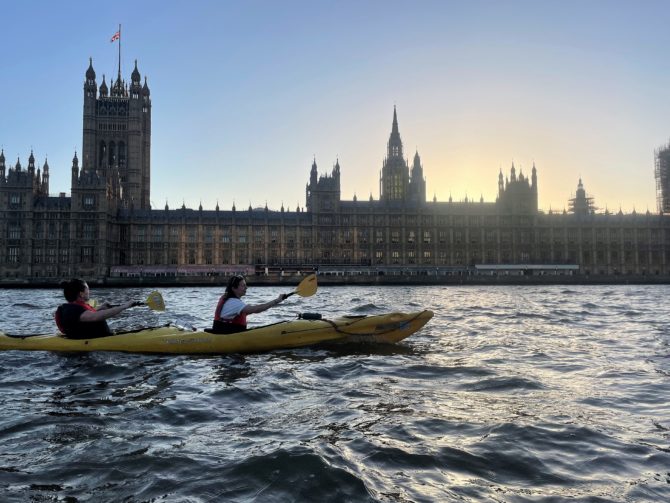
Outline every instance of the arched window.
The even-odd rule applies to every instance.
[[[125,165],[126,159],[126,146],[124,142],[119,142],[118,147],[118,155],[119,165],[121,166]]]
[[[99,148],[99,154],[98,158],[99,160],[99,166],[103,166],[106,159],[106,144],[104,141],[100,141]]]
[[[113,167],[116,163],[117,157],[116,145],[114,141],[113,141],[109,143],[108,154],[108,165]]]

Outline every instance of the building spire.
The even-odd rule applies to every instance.
[[[396,107],[394,104],[393,120],[392,127],[392,131],[389,138],[388,147],[387,157],[390,158],[396,157],[403,158],[402,143],[399,132]]]

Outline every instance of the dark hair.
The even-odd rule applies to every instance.
[[[65,299],[70,302],[75,301],[79,297],[79,293],[84,291],[86,287],[86,282],[80,279],[73,278],[68,281],[62,281],[59,286],[63,288],[64,294]]]
[[[233,289],[238,287],[241,281],[245,281],[245,277],[242,275],[235,275],[230,277],[226,287],[225,294],[224,294],[226,299],[231,298],[238,298],[233,291]]]

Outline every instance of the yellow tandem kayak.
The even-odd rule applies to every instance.
[[[420,329],[433,317],[433,311],[425,310],[420,312],[404,313],[396,312],[382,315],[366,316],[344,316],[333,319],[301,319],[276,323],[233,334],[214,334],[203,331],[193,331],[174,326],[157,327],[92,339],[67,339],[58,334],[23,336],[12,336],[0,333],[0,350],[38,350],[71,352],[114,351],[137,353],[214,354],[262,352],[278,349],[302,347],[326,342],[347,343],[395,343],[404,339]]]

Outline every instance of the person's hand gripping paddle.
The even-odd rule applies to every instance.
[[[138,306],[145,305],[155,311],[165,311],[165,304],[162,295],[159,291],[152,291],[144,302],[137,302],[134,304]],[[90,299],[88,302],[89,305],[95,308],[99,305],[95,299]],[[114,307],[117,305],[111,304],[107,304],[107,307]]]

